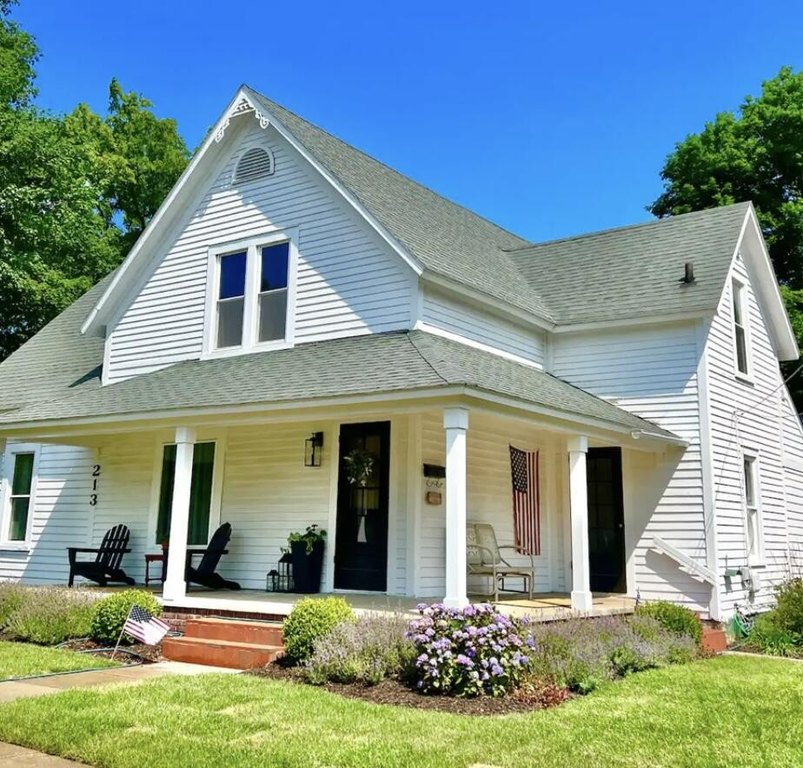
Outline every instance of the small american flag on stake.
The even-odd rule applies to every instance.
[[[141,607],[134,605],[131,609],[123,628],[123,631],[138,641],[147,645],[157,645],[169,631],[169,625],[153,616]]]
[[[539,453],[522,451],[510,445],[514,527],[514,544],[520,552],[533,555],[540,555],[540,504],[539,473]]]

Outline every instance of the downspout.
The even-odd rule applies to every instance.
[[[714,461],[711,434],[710,400],[709,391],[709,374],[707,360],[707,339],[711,324],[703,319],[698,326],[696,347],[698,356],[697,379],[700,447],[702,474],[704,527],[706,550],[706,562],[708,567],[717,577],[715,584],[711,585],[711,594],[709,604],[709,617],[721,622],[722,616],[719,574],[719,565],[714,484]]]

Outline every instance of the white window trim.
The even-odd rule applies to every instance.
[[[745,546],[747,557],[747,564],[752,567],[765,565],[764,529],[763,520],[763,511],[761,487],[760,455],[757,450],[742,449],[741,454],[741,464],[740,468],[742,489],[742,503],[745,532]],[[755,512],[751,513],[747,503],[747,490],[744,484],[744,463],[750,461],[754,494],[754,506]],[[750,540],[751,514],[755,515],[754,547],[755,551],[751,552],[747,549],[747,545]]]
[[[212,482],[212,494],[210,504],[209,527],[207,543],[220,524],[221,516],[223,480],[227,443],[225,434],[216,434],[197,438],[196,443],[215,442],[215,451]],[[147,549],[155,549],[159,546],[156,540],[161,483],[161,475],[164,449],[166,445],[176,444],[174,440],[168,439],[158,439],[155,445],[147,539]]]
[[[268,231],[260,235],[242,240],[211,245],[208,250],[207,288],[202,359],[233,356],[247,353],[294,347],[296,294],[298,266],[298,227],[279,230]],[[276,245],[288,241],[288,268],[287,301],[284,339],[258,343],[258,311],[260,278],[259,271],[259,249],[264,246]],[[217,325],[217,301],[220,275],[219,262],[220,256],[243,251],[247,252],[246,275],[243,320],[243,345],[216,349]]]
[[[3,467],[2,488],[0,492],[2,503],[0,518],[0,550],[29,552],[31,547],[33,524],[35,510],[39,471],[40,445],[31,443],[8,443],[6,447],[3,459]],[[25,539],[21,541],[10,541],[9,536],[9,528],[11,520],[11,487],[15,462],[17,454],[28,454],[34,454],[29,505]]]
[[[754,384],[750,319],[749,312],[748,287],[745,281],[736,276],[731,277],[731,315],[730,319],[733,351],[733,365],[735,378],[750,384]],[[746,372],[739,371],[738,356],[738,348],[736,334],[735,309],[738,301],[744,331],[745,343]]]

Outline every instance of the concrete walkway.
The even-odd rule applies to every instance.
[[[76,768],[85,764],[78,763],[38,752],[26,748],[0,742],[0,766],[12,766],[22,768]]]

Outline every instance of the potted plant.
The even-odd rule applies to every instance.
[[[319,593],[323,566],[323,559],[326,537],[326,531],[320,528],[316,523],[307,527],[304,533],[294,532],[288,536],[288,543],[291,550],[294,591],[300,593]]]

